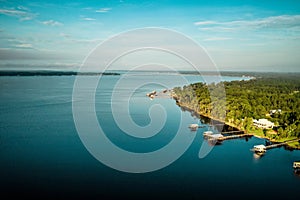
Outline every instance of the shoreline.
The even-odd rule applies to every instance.
[[[177,106],[179,106],[179,107],[189,111],[189,112],[193,112],[200,116],[202,116],[209,119],[222,123],[225,123],[223,124],[233,128],[234,129],[236,129],[245,133],[246,132],[242,130],[237,127],[233,124],[223,121],[219,119],[216,119],[212,117],[198,112],[188,106],[178,102],[178,97],[177,99],[176,95],[172,95],[172,97],[176,102]],[[283,143],[278,141],[277,141],[266,136],[261,136],[254,133],[247,133],[250,134],[257,138],[268,140],[269,142],[276,143]],[[294,150],[300,150],[300,147],[298,147],[290,146],[287,142],[286,146],[291,149]]]

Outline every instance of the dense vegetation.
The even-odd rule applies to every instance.
[[[251,132],[277,141],[289,138],[300,137],[300,74],[276,74],[256,74],[254,79],[247,81],[241,81],[223,82],[216,84],[210,84],[198,83],[189,85],[182,88],[178,87],[174,88],[174,98],[176,98],[179,105],[185,107],[192,109],[202,115],[221,120],[246,132]],[[273,130],[265,130],[258,128],[253,125],[253,119],[260,119],[265,118],[275,123]],[[270,110],[276,110],[276,112],[270,114]]]

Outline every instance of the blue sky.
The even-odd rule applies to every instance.
[[[0,0],[0,69],[11,68],[72,69],[77,69],[89,52],[101,42],[114,35],[131,29],[147,27],[158,27],[167,28],[178,31],[192,38],[206,49],[220,70],[256,71],[300,71],[300,60],[298,56],[300,48],[300,1],[249,1],[236,0],[226,1],[209,0],[205,1],[178,1],[174,0],[150,1],[133,1],[129,0],[107,1],[73,1],[61,0],[45,2],[32,0],[28,1]]]

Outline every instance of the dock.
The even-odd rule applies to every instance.
[[[158,92],[154,90],[151,92],[146,94],[146,96],[148,96],[151,100],[155,98],[171,98],[171,90],[165,89],[163,90],[159,92]]]
[[[224,132],[220,132],[223,134],[235,134],[239,133],[244,134],[244,131],[226,131]]]
[[[199,125],[197,124],[190,124],[189,127],[192,131],[196,131],[199,127]]]
[[[269,145],[266,146],[266,150],[278,147],[284,146],[287,144],[284,142],[282,143],[281,143]]]
[[[238,135],[224,136],[217,139],[221,141],[222,141],[226,140],[240,138],[247,137],[251,137],[254,135],[250,134],[238,134]]]
[[[217,126],[224,126],[226,124],[224,123],[221,123],[217,124],[211,124],[207,125],[210,127]]]
[[[247,137],[251,137],[254,135],[250,134],[241,134],[235,135],[225,136],[221,134],[206,134],[205,137],[206,137],[210,140],[216,140],[220,142],[226,140],[234,139],[239,138]]]
[[[299,141],[299,139],[293,139],[295,140],[291,140],[280,143],[273,144],[265,146],[265,148],[266,150],[279,147],[284,146],[285,146],[289,143]]]

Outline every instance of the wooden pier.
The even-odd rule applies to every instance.
[[[155,91],[155,90],[151,92],[146,94],[146,96],[148,96],[151,100],[155,98],[172,98],[171,91],[171,90],[166,89],[164,90],[159,92]]]
[[[217,126],[224,126],[226,124],[224,123],[221,123],[217,124],[211,124],[207,125],[210,127]]]
[[[241,134],[235,135],[225,136],[221,134],[206,134],[205,137],[209,140],[216,140],[220,142],[226,140],[240,138],[247,137],[251,137],[254,135],[250,134]]]
[[[239,134],[237,135],[225,136],[218,138],[219,141],[223,141],[226,140],[240,138],[247,137],[251,137],[254,135],[250,134]]]
[[[239,133],[244,134],[244,131],[224,131],[226,132],[221,132],[221,134],[234,134]]]
[[[266,146],[266,150],[278,147],[284,146],[287,144],[284,142],[282,143],[281,143],[269,145]]]
[[[293,139],[295,140],[291,140],[280,143],[270,145],[266,146],[266,149],[270,149],[283,146],[287,145],[289,143],[293,142],[300,141],[299,139]]]
[[[273,144],[265,146],[265,148],[266,150],[279,147],[284,146],[285,146],[289,143],[299,141],[299,139],[293,139],[295,140],[291,140],[280,143]]]

